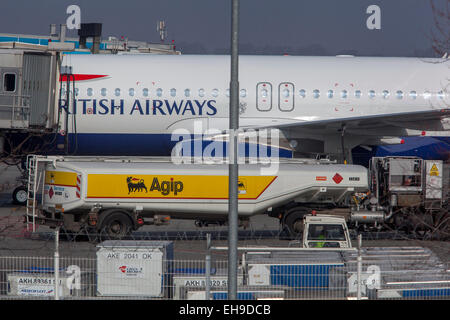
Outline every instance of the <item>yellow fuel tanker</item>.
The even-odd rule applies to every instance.
[[[35,161],[44,162],[45,180],[42,187],[42,204],[33,211],[33,220],[48,224],[52,221],[60,221],[67,229],[75,231],[86,225],[106,232],[123,234],[126,229],[136,229],[146,221],[158,221],[158,217],[167,216],[178,219],[194,219],[200,221],[226,221],[228,212],[228,163],[207,164],[191,163],[175,164],[169,158],[71,157],[66,156],[46,157],[34,157]],[[270,164],[240,164],[239,169],[238,195],[239,203],[239,217],[244,220],[253,215],[269,212],[279,212],[283,223],[292,224],[306,214],[309,210],[291,210],[308,204],[319,203],[338,204],[356,192],[366,192],[368,188],[368,170],[362,166],[350,165],[326,164],[315,161],[295,160],[291,159],[271,163],[271,170],[266,170]],[[295,211],[296,219],[286,216],[287,211]],[[34,187],[35,191],[39,192],[40,187]]]

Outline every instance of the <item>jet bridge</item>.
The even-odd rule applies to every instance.
[[[13,42],[8,43],[0,43],[0,135],[2,139],[9,134],[18,134],[43,133],[53,132],[57,129],[59,85],[61,52],[73,50],[73,43],[50,43],[46,46]]]
[[[55,101],[55,97],[57,66],[57,56],[52,53],[44,51],[28,51],[24,49],[0,49],[0,129],[9,129],[51,128],[53,124],[53,116]]]

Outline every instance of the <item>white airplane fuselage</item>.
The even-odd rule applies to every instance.
[[[441,59],[356,57],[245,56],[240,56],[239,63],[240,109],[239,124],[241,129],[279,128],[289,140],[306,139],[322,141],[325,152],[340,139],[340,128],[348,125],[348,143],[355,145],[373,142],[385,138],[415,135],[429,135],[428,131],[445,131],[449,109],[448,78],[449,62]],[[84,55],[70,54],[64,56],[62,66],[71,66],[75,77],[76,99],[75,107],[69,105],[70,117],[76,116],[76,127],[70,119],[68,128],[64,127],[63,116],[60,127],[73,136],[76,130],[78,152],[85,154],[168,155],[175,142],[171,139],[175,130],[186,130],[194,134],[196,129],[225,131],[229,125],[229,96],[230,56],[170,55]],[[64,90],[66,81],[61,81]]]

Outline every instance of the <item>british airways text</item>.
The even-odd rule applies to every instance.
[[[126,114],[133,115],[181,115],[198,116],[207,115],[211,116],[217,113],[216,105],[216,100],[183,100],[179,101],[159,100],[149,100],[151,99],[141,100],[137,99],[131,104],[125,103],[125,99],[76,99],[73,108],[69,113],[75,113],[98,115],[122,115]],[[61,98],[59,107],[66,110],[66,101]]]

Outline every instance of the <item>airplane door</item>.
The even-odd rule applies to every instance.
[[[292,83],[284,82],[285,83],[280,83],[278,92],[279,98],[279,107],[280,111],[292,111],[294,108],[294,86]]]
[[[262,111],[270,111],[272,108],[272,85],[268,82],[261,82],[257,84],[257,105],[256,103],[257,110]]]

